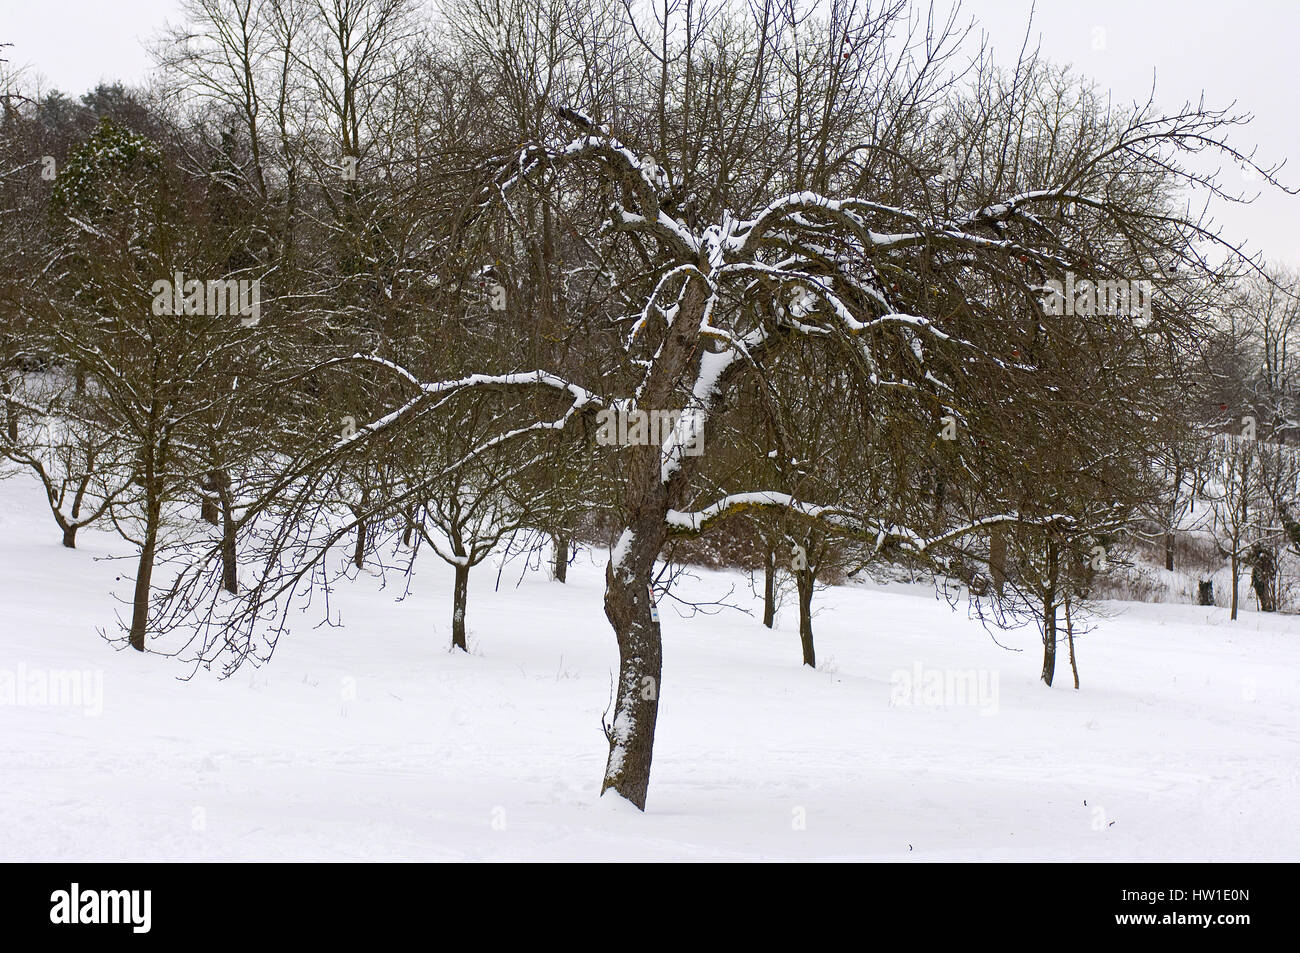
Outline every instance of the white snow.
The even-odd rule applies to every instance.
[[[1293,860],[1300,855],[1297,772],[1300,761],[1300,618],[1247,612],[1230,624],[1224,610],[1181,605],[1107,604],[1113,615],[1079,643],[1083,690],[1074,692],[1063,653],[1055,689],[1037,682],[1040,654],[1029,630],[1000,634],[1010,653],[923,586],[833,588],[816,596],[817,672],[800,667],[796,613],[783,606],[775,632],[762,628],[747,580],[733,573],[695,572],[678,594],[718,598],[732,582],[750,617],[733,611],[682,619],[672,599],[662,601],[665,650],[656,754],[646,815],[597,798],[608,749],[601,728],[618,654],[601,608],[605,555],[584,549],[563,586],[537,571],[513,588],[520,566],[507,567],[498,593],[491,562],[471,574],[467,621],[471,654],[449,653],[452,571],[438,560],[422,561],[408,598],[366,575],[332,594],[344,625],[317,627],[319,606],[303,615],[270,664],[222,682],[159,655],[114,651],[96,635],[129,593],[130,564],[99,558],[128,551],[117,537],[85,529],[75,552],[64,549],[37,485],[17,476],[0,484],[0,860],[544,859],[1213,860]],[[102,704],[45,706],[2,689],[21,667],[23,680],[67,671],[102,674]],[[898,703],[897,686],[931,671],[978,673],[997,704]]]

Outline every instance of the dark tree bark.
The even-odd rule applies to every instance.
[[[764,610],[763,625],[771,629],[774,625],[776,606],[776,553],[774,548],[768,547],[765,557]]]
[[[147,632],[149,601],[161,512],[160,500],[146,488],[147,497],[145,534],[138,561],[133,600],[133,612],[129,635],[129,642],[132,648],[141,652],[145,651],[145,638]]]
[[[202,492],[201,501],[201,519],[211,525],[220,525],[220,519],[217,496],[218,486],[222,475],[214,471],[206,474],[200,484],[200,488]]]
[[[1165,534],[1165,567],[1167,571],[1173,571],[1175,566],[1175,544],[1176,538],[1174,532],[1171,531]]]
[[[1047,575],[1043,598],[1043,631],[1044,657],[1041,679],[1050,687],[1053,683],[1055,670],[1057,633],[1056,604],[1058,585],[1058,558],[1055,540],[1049,540],[1047,548]]]
[[[1056,606],[1052,604],[1044,605],[1043,627],[1044,660],[1041,676],[1046,685],[1050,687],[1053,683],[1054,678],[1056,655]]]
[[[800,636],[803,660],[803,664],[815,669],[816,665],[812,624],[812,602],[815,580],[814,572],[810,567],[795,571],[799,598],[800,622]]]
[[[6,428],[10,444],[16,444],[18,440],[19,409],[13,401],[6,401]],[[0,395],[9,396],[12,392],[12,385],[6,377],[0,381]]]
[[[990,536],[989,552],[990,580],[993,588],[998,597],[1002,597],[1007,579],[1006,574],[1006,538],[1002,531],[995,529]]]
[[[610,749],[601,793],[611,789],[644,811],[650,776],[662,664],[660,624],[652,617],[650,593],[654,560],[663,543],[663,523],[650,514],[624,532],[632,534],[630,550],[617,569],[612,561],[607,568],[605,611],[619,643],[620,665],[613,722],[605,727]]]
[[[1275,584],[1277,572],[1276,558],[1271,551],[1261,546],[1252,553],[1252,566],[1251,583],[1262,612],[1275,612],[1277,608],[1275,594]]]
[[[217,489],[221,512],[222,540],[221,550],[223,577],[222,585],[224,590],[235,595],[239,592],[238,583],[236,525],[228,479],[222,474]]]
[[[88,460],[86,473],[81,479],[74,497],[71,509],[72,520],[68,522],[56,511],[56,520],[62,530],[62,543],[66,548],[75,549],[77,531],[83,524],[79,518],[86,493],[90,482],[91,464]]]
[[[1080,689],[1080,682],[1074,644],[1070,600],[1068,594],[1064,603],[1069,659],[1073,676],[1075,690]]]
[[[470,570],[468,566],[457,564],[455,568],[455,576],[453,598],[452,643],[453,647],[467,652],[465,620],[467,604],[468,582]]]
[[[365,520],[358,520],[356,527],[356,538],[353,556],[353,564],[359,570],[364,568],[364,560],[368,537],[367,526]],[[364,512],[369,502],[369,488],[363,485],[358,512]]]
[[[356,537],[352,562],[357,569],[362,569],[364,566],[364,558],[367,542],[367,527],[365,521],[358,521],[356,528]]]
[[[416,528],[415,523],[415,507],[410,507],[404,511],[404,528],[402,538],[402,546],[406,548],[410,546]]]
[[[160,531],[164,489],[162,473],[166,462],[158,444],[159,424],[163,411],[162,407],[155,399],[150,406],[147,439],[140,451],[141,470],[139,474],[139,483],[144,492],[145,531],[138,562],[133,599],[133,611],[129,637],[130,646],[140,652],[145,651],[152,574],[154,569],[158,536]]]
[[[558,535],[554,540],[553,579],[558,582],[567,583],[567,571],[569,556],[569,542],[567,538]]]
[[[1230,620],[1236,620],[1238,612],[1239,589],[1240,560],[1234,544],[1234,549],[1230,561],[1231,575],[1232,573]]]

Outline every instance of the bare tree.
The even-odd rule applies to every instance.
[[[1170,272],[1193,269],[1209,297],[1225,276],[1203,256],[1206,244],[1233,252],[1202,220],[1187,217],[1186,188],[1221,192],[1214,180],[1181,163],[1185,153],[1218,147],[1235,161],[1251,162],[1224,142],[1240,118],[1196,104],[1162,115],[1149,103],[1124,112],[1108,108],[1094,92],[1027,56],[1008,74],[978,58],[965,87],[956,87],[948,65],[961,31],[914,23],[901,3],[875,12],[836,4],[827,22],[806,19],[773,2],[742,11],[669,1],[646,20],[615,8],[599,47],[579,44],[535,135],[505,145],[463,171],[478,189],[449,229],[462,259],[441,272],[442,287],[470,298],[469,275],[485,275],[484,240],[537,242],[523,219],[548,196],[567,210],[585,257],[608,276],[614,302],[571,356],[493,346],[474,370],[413,369],[383,353],[337,354],[314,370],[388,377],[403,394],[344,440],[330,440],[283,472],[274,494],[247,511],[271,536],[263,572],[234,616],[223,616],[222,650],[248,636],[262,611],[317,570],[331,546],[360,519],[313,524],[324,466],[477,394],[499,395],[520,412],[502,416],[454,466],[459,467],[607,414],[623,420],[617,450],[622,528],[606,568],[605,610],[621,654],[603,785],[643,809],[647,800],[663,658],[653,598],[658,563],[671,540],[699,536],[735,514],[771,511],[830,535],[855,538],[881,556],[965,559],[964,543],[1013,524],[1074,538],[1091,528],[1086,514],[1051,510],[1051,486],[1008,498],[1004,477],[1068,427],[1080,447],[1076,459],[1093,468],[1147,437],[1153,416],[1173,395],[1167,349],[1195,339],[1199,307]],[[882,446],[920,450],[951,426],[961,437],[931,458],[894,452],[866,485],[903,488],[882,511],[865,510],[858,484],[810,500],[774,485],[745,484],[760,468],[742,466],[727,480],[707,466],[711,449],[754,418],[735,414],[740,387],[772,388],[779,360],[796,345],[810,345],[864,400],[843,412],[844,429],[873,414],[891,434]],[[1097,309],[1074,291],[1122,281],[1139,283],[1149,308]],[[482,330],[520,343],[532,336],[509,307]],[[1089,370],[1121,367],[1120,381],[1087,377],[1063,389],[1083,353]],[[464,15],[490,35],[502,18],[469,9]],[[836,49],[845,68],[828,74],[824,56],[793,51]],[[585,16],[566,12],[560,25],[576,36]],[[643,429],[654,415],[690,425]],[[389,511],[410,501],[400,495],[373,505]],[[799,421],[774,400],[786,431]],[[1106,495],[1091,491],[1080,498],[1104,507]],[[579,109],[567,92],[590,92]]]

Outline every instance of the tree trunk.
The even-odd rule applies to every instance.
[[[129,634],[129,642],[132,648],[141,652],[145,651],[145,640],[147,629],[150,591],[161,512],[161,504],[155,499],[149,499],[146,505],[146,520],[145,535],[139,556],[133,601],[133,614]]]
[[[469,566],[458,564],[455,567],[455,577],[453,599],[452,646],[467,652],[467,648],[465,624],[469,573]]]
[[[803,664],[815,669],[816,665],[811,615],[811,608],[815,579],[812,568],[805,568],[795,571],[799,598],[800,622],[800,637],[802,649]]]
[[[566,537],[556,536],[554,542],[553,579],[558,582],[567,583],[567,571],[569,556],[569,541]]]
[[[990,555],[989,559],[990,579],[993,589],[998,597],[1003,597],[1006,581],[1006,539],[1004,533],[1001,529],[994,529],[990,537]]]
[[[367,529],[365,521],[358,521],[356,528],[356,538],[352,562],[358,570],[364,568],[364,557],[367,541]]]
[[[1053,684],[1056,658],[1056,606],[1050,602],[1044,605],[1043,628],[1044,659],[1041,678],[1049,688]]]
[[[6,401],[6,428],[10,444],[16,444],[18,440],[18,431],[19,413],[17,405],[11,401]],[[0,394],[7,396],[12,393],[12,385],[7,377],[0,384]]]
[[[1239,587],[1239,558],[1234,548],[1230,563],[1232,576],[1230,620],[1236,620],[1238,611]]]
[[[1165,534],[1165,567],[1167,571],[1174,571],[1175,544],[1176,538],[1174,532],[1171,531]]]
[[[1255,593],[1261,612],[1275,612],[1277,607],[1276,591],[1277,561],[1271,550],[1259,545],[1252,554],[1252,562],[1251,585]]]
[[[76,536],[79,526],[75,523],[66,525],[63,529],[62,543],[64,547],[71,549],[75,549]]]
[[[651,540],[642,539],[637,553],[625,553],[618,566],[612,559],[607,568],[605,610],[619,645],[620,665],[613,722],[605,727],[610,749],[601,793],[611,789],[641,809],[645,809],[653,752],[662,664],[660,624],[652,617],[650,592],[654,557],[659,551],[660,526],[644,525],[651,521],[642,519],[643,531]],[[636,539],[636,530],[630,528],[624,532],[624,540],[631,534]]]
[[[222,474],[214,470],[205,473],[199,484],[201,492],[201,519],[208,524],[215,526],[220,525],[217,493]]]
[[[624,501],[625,525],[606,570],[605,610],[619,645],[620,665],[612,723],[605,725],[609,754],[601,793],[611,789],[643,811],[646,803],[657,718],[662,661],[660,624],[652,613],[651,594],[655,561],[668,537],[667,511],[686,498],[691,476],[698,467],[700,457],[687,456],[677,460],[666,480],[659,446],[629,448],[629,481]],[[683,377],[702,360],[699,335],[707,294],[704,282],[691,281],[682,297],[678,313],[653,362],[639,401],[643,407],[658,409],[671,407]],[[725,391],[725,378],[717,378],[709,390],[709,402]]]
[[[773,628],[776,608],[775,604],[776,586],[776,550],[770,546],[766,551],[765,570],[764,599],[764,606],[763,625],[769,628]]]
[[[1067,594],[1064,604],[1069,655],[1069,659],[1072,671],[1074,683],[1074,687],[1077,691],[1080,687],[1073,635],[1070,599]]]
[[[358,520],[356,528],[357,534],[353,557],[353,563],[358,570],[364,568],[364,559],[367,543],[367,526],[365,520]],[[367,486],[362,487],[359,510],[354,512],[364,513],[368,505],[369,499],[369,490]]]
[[[224,479],[218,487],[222,526],[222,540],[221,549],[223,577],[222,588],[233,595],[238,593],[236,522],[234,517],[232,501]]]
[[[1056,625],[1056,606],[1058,571],[1056,542],[1050,539],[1047,548],[1047,576],[1043,599],[1043,629],[1044,659],[1041,677],[1049,688],[1053,683],[1055,667],[1057,634]]]

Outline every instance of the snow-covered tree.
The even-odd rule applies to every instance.
[[[660,628],[651,594],[658,561],[670,540],[701,535],[733,515],[765,509],[890,554],[923,559],[961,550],[962,541],[1014,524],[1072,532],[1074,516],[1050,509],[1051,486],[1015,500],[998,491],[1025,444],[1040,448],[1056,431],[1026,439],[1025,427],[1063,427],[1097,458],[1121,453],[1169,403],[1167,352],[1193,339],[1197,308],[1167,298],[1174,268],[1213,274],[1202,248],[1217,239],[1201,220],[1186,218],[1184,188],[1217,189],[1214,181],[1180,162],[1183,154],[1220,144],[1238,118],[1195,105],[1163,116],[1151,105],[1116,111],[1066,75],[1027,59],[1008,76],[981,62],[971,93],[952,85],[945,67],[955,36],[921,36],[901,47],[882,38],[910,24],[898,9],[854,15],[839,7],[815,27],[766,4],[758,17],[707,15],[688,7],[650,29],[615,8],[602,45],[565,51],[574,69],[557,70],[534,126],[464,173],[480,183],[451,236],[472,251],[481,234],[503,234],[538,194],[558,196],[590,262],[597,262],[620,301],[562,361],[550,352],[501,346],[532,335],[508,314],[480,331],[498,337],[478,365],[441,376],[380,354],[337,355],[326,366],[388,375],[405,394],[315,459],[329,462],[477,392],[501,394],[519,408],[461,458],[467,462],[607,414],[638,422],[657,414],[688,420],[690,427],[619,430],[620,531],[606,568],[605,609],[621,655],[603,788],[645,807],[661,686]],[[960,435],[940,464],[944,495],[907,492],[882,510],[868,510],[852,487],[810,500],[771,484],[741,482],[760,468],[742,467],[730,481],[705,476],[710,449],[733,426],[738,387],[770,387],[782,353],[796,344],[819,347],[829,372],[844,375],[900,448],[929,446],[943,427]],[[294,588],[347,526],[316,535],[284,531],[237,625],[252,627],[258,607]],[[305,464],[280,484],[292,492],[279,511],[295,527],[319,481]],[[1093,289],[1122,281],[1140,288],[1145,308],[1097,308]],[[852,428],[857,408],[836,408]],[[459,273],[483,266],[469,254]]]

